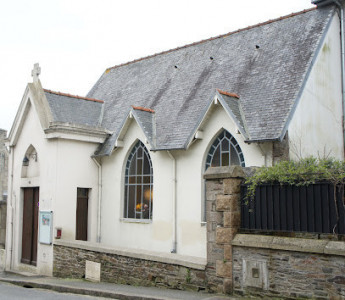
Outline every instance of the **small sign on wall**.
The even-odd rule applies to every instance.
[[[40,211],[39,214],[39,242],[43,244],[52,244],[52,238],[53,212],[51,211]]]

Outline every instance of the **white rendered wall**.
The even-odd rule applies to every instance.
[[[173,162],[166,151],[150,152],[153,168],[154,183],[153,192],[153,215],[152,222],[129,222],[123,219],[123,201],[124,196],[123,189],[124,165],[128,155],[138,138],[145,143],[145,136],[135,121],[132,121],[124,139],[124,148],[119,148],[109,157],[102,158],[103,182],[102,195],[102,243],[106,245],[157,251],[168,253],[171,251],[173,242],[173,183],[172,179],[173,169]],[[203,127],[204,139],[195,141],[187,151],[170,151],[176,159],[177,177],[177,254],[200,257],[206,257],[206,226],[202,225],[202,217],[204,186],[203,175],[205,164],[205,154],[216,135],[225,127],[237,140],[244,154],[246,166],[260,166],[264,164],[265,158],[256,144],[245,144],[241,135],[235,133],[235,125],[222,107],[218,104],[211,114],[211,117]],[[150,145],[146,144],[146,148],[150,149]]]
[[[302,95],[300,101],[294,114],[288,129],[289,134],[290,158],[299,160],[298,159],[309,156],[321,157],[330,156],[339,159],[343,159],[344,155],[342,125],[341,69],[340,38],[340,28],[338,15],[335,14],[326,37],[322,45],[314,66],[311,72]]]
[[[49,153],[53,150],[52,144],[44,139],[44,134],[34,108],[31,104],[22,129],[22,130],[16,145],[12,149],[10,165],[10,169],[12,165],[12,154],[13,156],[13,185],[12,194],[9,190],[9,195],[8,210],[9,216],[7,220],[7,234],[11,228],[11,219],[13,216],[13,238],[12,269],[17,270],[35,272],[46,275],[52,275],[52,247],[38,243],[37,254],[37,268],[20,263],[21,256],[22,238],[23,197],[22,187],[39,187],[39,210],[52,210],[52,200],[55,189],[55,170],[54,166],[51,162]],[[37,161],[36,166],[28,166],[31,170],[27,173],[27,177],[22,178],[22,163],[24,156],[31,144],[37,150]],[[10,260],[11,258],[10,253],[11,244],[6,243],[7,259],[6,268],[10,269],[11,264]],[[8,241],[12,236],[7,236]],[[39,164],[39,171],[36,169]],[[29,92],[29,97],[33,96]],[[30,160],[30,164],[34,163]]]
[[[56,177],[56,185],[54,207],[55,215],[54,226],[62,228],[62,239],[71,240],[75,240],[76,223],[77,188],[89,188],[88,211],[88,241],[96,242],[97,228],[97,213],[98,191],[98,168],[91,158],[91,155],[95,152],[96,148],[95,144],[88,143],[70,140],[63,140],[61,139],[54,142],[56,156],[55,160],[57,164]]]
[[[11,232],[11,222],[13,214],[13,257],[11,263],[10,246],[12,234],[7,236],[7,249],[6,268],[37,273],[43,275],[52,275],[53,261],[53,255],[52,246],[38,243],[37,258],[37,267],[30,266],[20,263],[22,242],[23,187],[39,187],[39,211],[53,211],[53,228],[62,227],[62,238],[75,240],[77,187],[90,188],[89,203],[89,221],[88,240],[96,242],[97,220],[98,182],[98,169],[90,157],[98,145],[89,143],[76,141],[55,139],[51,140],[46,139],[37,114],[32,104],[31,105],[17,143],[13,149],[13,191],[9,197],[8,206],[7,233]],[[30,161],[26,176],[21,179],[22,169],[22,163],[25,153],[31,144],[37,150],[37,162]],[[9,167],[12,165],[12,153]]]

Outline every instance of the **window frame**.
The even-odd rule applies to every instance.
[[[215,157],[215,153],[217,152],[218,147],[220,148],[219,155],[220,153],[219,162],[220,162],[219,166],[223,166],[222,163],[222,154],[224,154],[229,153],[229,157],[227,166],[236,165],[240,165],[241,167],[245,167],[245,163],[244,156],[243,152],[239,144],[235,138],[225,129],[223,129],[214,139],[207,153],[205,161],[205,171],[210,167],[212,166],[212,163]],[[240,164],[232,164],[231,161],[231,148],[233,148],[238,159],[239,163]],[[221,149],[223,140],[227,141],[229,146],[227,150],[225,150]]]
[[[131,222],[149,222],[152,220],[153,206],[153,173],[152,160],[148,150],[144,144],[139,139],[131,149],[126,159],[124,177],[123,220]]]

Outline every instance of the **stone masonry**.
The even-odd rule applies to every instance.
[[[234,293],[241,295],[249,295],[260,298],[271,297],[294,299],[308,298],[315,299],[345,299],[345,249],[344,242],[323,240],[314,240],[298,238],[278,237],[242,234],[238,234],[233,241],[233,267]],[[254,270],[258,270],[255,277]],[[243,275],[247,272],[247,276]]]
[[[206,274],[209,290],[214,292],[231,294],[233,290],[232,261],[232,248],[231,243],[239,228],[240,224],[240,186],[244,176],[244,172],[242,168],[238,166],[233,166],[229,167],[225,167],[209,168],[206,172],[204,176],[206,180],[206,210],[207,232],[207,259]]]
[[[145,258],[144,254],[142,258],[133,257],[125,254],[108,253],[105,251],[93,251],[82,247],[70,247],[59,243],[54,245],[54,261],[53,276],[65,278],[85,278],[86,266],[86,261],[100,263],[100,280],[103,282],[109,282],[123,284],[146,286],[153,286],[167,288],[198,291],[206,289],[205,285],[206,281],[204,269],[198,269],[171,263],[166,263]]]

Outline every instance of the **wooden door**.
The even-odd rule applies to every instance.
[[[87,237],[88,217],[88,189],[84,188],[78,188],[77,191],[77,199],[76,220],[76,240],[82,240],[87,241]]]
[[[24,263],[34,265],[36,266],[37,262],[37,248],[38,226],[38,216],[39,194],[39,188],[24,188],[23,219],[22,242],[22,253],[21,262]]]

